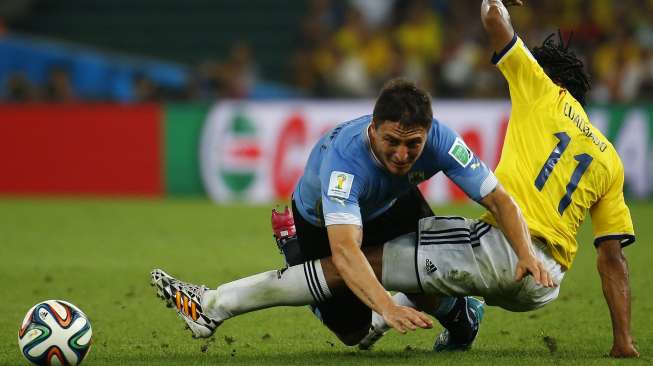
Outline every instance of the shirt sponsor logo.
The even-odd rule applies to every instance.
[[[466,145],[462,139],[457,138],[449,151],[448,154],[452,157],[463,167],[467,167],[472,160],[473,156],[472,152]]]
[[[337,171],[333,171],[330,176],[329,187],[327,195],[333,198],[347,199],[349,197],[354,177],[352,174]]]

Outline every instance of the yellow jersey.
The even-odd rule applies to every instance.
[[[508,82],[512,106],[510,119],[500,161],[495,172],[500,182],[516,201],[521,209],[532,235],[547,243],[554,258],[566,269],[570,268],[577,251],[576,234],[589,209],[592,222],[595,246],[606,239],[619,239],[624,246],[635,241],[632,219],[623,197],[624,172],[621,161],[615,149],[602,133],[591,124],[582,106],[567,90],[556,84],[547,76],[520,38],[515,35],[509,45],[492,59]],[[496,222],[490,213],[486,211],[480,219],[495,226]]]

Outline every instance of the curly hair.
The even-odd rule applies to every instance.
[[[562,34],[558,29],[558,43],[554,42],[553,38],[555,34],[550,34],[544,41],[541,46],[533,49],[533,55],[548,76],[555,82],[569,91],[576,100],[584,106],[587,92],[590,90],[591,86],[590,78],[585,71],[583,62],[577,57],[573,51],[569,50],[572,35],[570,34],[566,46],[563,39]]]

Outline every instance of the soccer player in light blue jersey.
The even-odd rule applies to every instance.
[[[464,297],[432,297],[415,288],[414,293],[392,297],[383,288],[361,248],[379,246],[396,237],[417,232],[420,218],[434,216],[416,185],[442,171],[472,199],[486,207],[494,216],[518,258],[515,266],[518,280],[530,272],[538,284],[554,286],[545,267],[534,255],[529,234],[519,208],[498,182],[495,176],[454,131],[433,118],[429,95],[405,80],[393,80],[380,93],[371,116],[364,116],[341,124],[321,138],[312,150],[305,171],[294,192],[293,205],[297,236],[295,255],[286,258],[289,267],[280,271],[270,271],[225,284],[213,289],[181,282],[158,270],[152,271],[152,281],[161,296],[174,306],[196,337],[209,337],[224,320],[236,315],[270,306],[311,304],[316,315],[347,345],[355,345],[369,333],[372,310],[380,314],[388,325],[403,333],[409,330],[431,327],[431,321],[425,314],[410,307],[418,304],[419,308],[436,317],[449,332],[447,348],[468,348],[476,336],[483,313],[483,304],[475,299]],[[323,264],[328,263],[346,285],[332,295]],[[325,263],[319,260],[330,256],[331,260]]]

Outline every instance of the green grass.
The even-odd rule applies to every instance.
[[[179,319],[157,299],[149,285],[149,269],[161,267],[186,280],[204,283],[212,287],[222,282],[281,266],[282,260],[274,246],[269,225],[269,207],[216,206],[202,200],[186,201],[21,200],[0,199],[0,277],[2,288],[2,315],[0,319],[0,365],[24,364],[16,339],[19,324],[28,308],[38,301],[52,298],[68,300],[82,308],[92,320],[95,344],[84,365],[321,365],[382,365],[421,364],[454,365],[488,364],[511,365],[581,364],[585,365],[646,364],[653,362],[653,294],[649,291],[652,227],[648,226],[653,213],[653,204],[631,204],[639,241],[625,251],[630,263],[633,297],[633,331],[643,358],[622,361],[605,358],[611,344],[611,326],[595,266],[595,255],[588,226],[584,227],[580,237],[581,246],[577,260],[563,283],[559,299],[540,310],[528,313],[511,313],[495,308],[489,308],[476,344],[470,352],[441,355],[430,352],[432,342],[439,330],[419,331],[403,336],[392,332],[371,352],[361,352],[342,345],[304,308],[279,308],[248,314],[225,323],[211,341],[192,340]],[[477,215],[480,210],[470,206],[436,207],[437,213]],[[555,342],[555,347],[546,344],[544,337]]]

